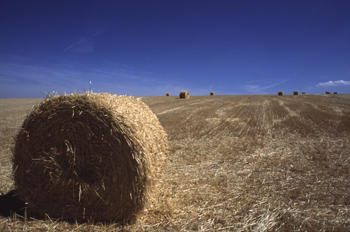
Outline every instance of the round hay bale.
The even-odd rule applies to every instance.
[[[182,98],[188,99],[189,97],[189,92],[187,91],[180,91],[179,97]]]
[[[336,92],[334,92],[334,94],[339,94]]]
[[[210,92],[210,96],[214,96],[216,94],[213,92],[214,91]]]
[[[170,93],[166,93],[166,96],[171,96],[171,94]]]
[[[282,91],[278,91],[278,95],[281,96],[285,95],[284,94],[284,92]]]
[[[330,94],[330,92],[328,91],[326,91],[325,94]]]
[[[135,98],[104,93],[98,94],[88,92],[83,94],[74,94],[49,97],[34,107],[25,120],[16,138],[13,163],[14,179],[21,199],[28,203],[28,211],[38,215],[48,215],[53,218],[82,221],[90,220],[99,221],[123,221],[130,222],[135,220],[145,206],[148,199],[153,196],[152,187],[163,171],[167,154],[167,136],[157,118],[147,105]]]
[[[302,94],[306,94],[306,92],[302,92]]]
[[[293,93],[293,95],[298,95],[299,93],[296,89]]]

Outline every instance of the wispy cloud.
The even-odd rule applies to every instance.
[[[77,42],[69,46],[62,51],[65,52],[73,48],[75,49],[72,51],[79,53],[89,53],[94,51],[94,41],[92,40],[91,39],[96,36],[110,30],[110,29],[106,30],[102,30],[98,32],[93,34],[90,36],[86,38],[81,39]]]
[[[315,86],[319,87],[326,87],[335,86],[350,85],[350,81],[339,80],[337,81],[331,81],[320,83]]]
[[[272,88],[283,83],[287,82],[290,79],[286,79],[281,81],[270,81],[270,79],[265,79],[260,81],[264,83],[254,85],[250,85],[249,83],[252,83],[252,81],[248,82],[248,84],[241,87],[249,93],[262,94],[266,93],[265,90]],[[259,81],[255,81],[253,82],[258,82]],[[266,81],[267,80],[269,81]]]
[[[156,77],[152,73],[135,70],[125,65],[121,68],[117,66],[110,65],[105,65],[89,67],[76,63],[64,65],[62,64],[53,64],[45,66],[36,64],[32,62],[19,63],[13,62],[0,61],[0,81],[1,85],[0,97],[41,97],[41,92],[46,92],[57,91],[61,93],[67,92],[68,93],[76,91],[81,92],[84,88],[89,89],[89,84],[92,80],[92,88],[94,92],[109,92],[119,94],[124,94],[137,96],[152,95],[152,88],[156,90],[153,95],[157,95],[158,93],[165,92],[165,87],[171,83]],[[19,95],[19,91],[25,85],[27,90],[24,94]]]
[[[271,81],[274,79],[258,79],[260,80],[256,80],[248,81],[247,84],[259,82],[264,82]]]
[[[69,89],[72,87],[81,86],[86,82],[82,80],[85,74],[78,71],[63,67],[59,68],[49,67],[44,67],[36,65],[26,64],[18,64],[14,63],[0,62],[0,82],[6,84],[15,86],[26,85],[30,88],[34,86],[40,86],[43,91],[46,91],[59,88],[60,89]]]

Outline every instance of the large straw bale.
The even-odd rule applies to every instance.
[[[119,96],[106,93],[96,94],[87,92],[83,94],[74,94],[49,97],[34,107],[25,120],[16,138],[14,153],[13,165],[15,184],[22,200],[28,203],[28,211],[38,215],[48,215],[53,218],[82,221],[88,220],[101,221],[134,221],[146,205],[148,198],[153,197],[152,188],[163,171],[167,154],[167,136],[154,113],[142,102],[133,97]]]
[[[187,91],[180,91],[179,97],[182,98],[188,99],[189,97],[189,92]]]
[[[166,93],[166,96],[171,96],[171,94],[170,93]]]
[[[297,91],[296,89],[294,92],[293,90],[293,95],[298,95],[299,93],[298,89]]]
[[[212,91],[211,93],[210,91],[210,95],[213,96],[216,94]]]
[[[284,92],[282,91],[278,91],[278,95],[281,96],[285,95],[284,94]]]

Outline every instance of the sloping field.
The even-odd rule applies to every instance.
[[[176,96],[172,97],[143,97],[142,99],[155,113],[168,134],[170,151],[164,178],[165,185],[160,190],[164,196],[153,200],[153,205],[145,210],[145,213],[135,225],[121,226],[117,224],[72,224],[50,220],[26,220],[0,217],[0,229],[7,230],[39,229],[43,231],[50,230],[102,230],[113,231],[117,230],[146,231],[162,230],[179,231],[342,231],[350,231],[350,95],[286,95],[282,96],[272,95],[252,96],[193,96],[189,99],[180,99]],[[11,100],[0,99],[0,192],[5,193],[14,188],[11,176],[11,154],[10,150],[13,146],[13,139],[26,114],[37,100],[33,99]]]

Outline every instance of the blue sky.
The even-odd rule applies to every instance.
[[[107,92],[132,96],[164,96],[168,92],[175,96],[182,90],[188,90],[191,95],[208,95],[213,90],[217,95],[260,94],[277,94],[278,90],[283,90],[287,94],[292,94],[293,90],[306,91],[306,93],[323,93],[327,91],[350,94],[350,0],[281,0],[275,1],[265,0],[132,0],[122,1],[62,0],[58,1],[38,0],[23,1],[11,0],[2,0],[0,4],[0,98],[29,98],[44,97],[48,92],[56,91],[60,94],[75,92],[82,92],[91,88],[95,92]]]

